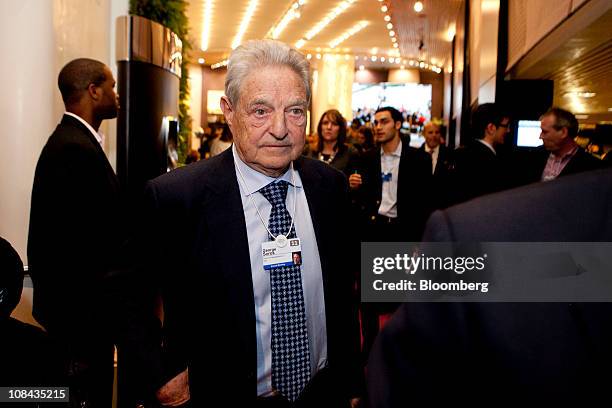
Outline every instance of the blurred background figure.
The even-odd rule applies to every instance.
[[[64,385],[60,361],[57,357],[58,353],[53,347],[46,333],[37,327],[22,322],[11,317],[11,314],[19,302],[23,286],[23,264],[18,254],[6,240],[0,237],[0,353],[2,364],[0,371],[0,385],[5,386],[39,386]]]
[[[230,147],[231,147],[233,138],[230,129],[228,125],[225,123],[216,128],[216,134],[211,143],[210,148],[210,157],[213,157],[221,153]]]
[[[432,203],[435,208],[443,208],[448,205],[447,192],[450,187],[449,182],[449,178],[454,166],[452,159],[452,151],[445,146],[445,141],[441,131],[441,124],[431,121],[425,124],[423,128],[423,135],[426,142],[419,148],[429,156],[431,161],[432,181]]]
[[[356,137],[354,146],[359,153],[363,153],[372,149],[375,147],[374,140],[373,132],[371,128],[364,125],[365,126],[360,126],[356,133]]]
[[[339,111],[334,108],[323,113],[319,121],[317,128],[317,133],[319,136],[318,142],[315,150],[308,149],[306,155],[324,162],[345,173],[349,173],[349,162],[351,158],[357,154],[356,149],[346,144],[347,132],[347,125],[346,121]]]

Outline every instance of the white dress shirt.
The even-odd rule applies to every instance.
[[[440,149],[439,145],[432,149],[426,143],[425,145],[425,151],[431,156],[432,168],[432,176],[435,172],[435,171],[438,159]]]
[[[277,179],[264,175],[249,167],[241,160],[236,151],[236,146],[231,146],[235,164],[240,170],[237,174],[246,223],[252,274],[255,308],[257,351],[257,396],[267,396],[273,393],[271,380],[272,372],[271,327],[272,320],[271,311],[271,295],[269,273],[263,268],[262,243],[270,240],[266,229],[256,210],[256,205],[267,227],[271,210],[271,206],[267,199],[257,191],[275,180],[286,180],[289,184],[286,202],[286,207],[292,217],[297,237],[301,240],[302,263],[301,268],[309,344],[310,348],[311,378],[327,364],[327,339],[324,294],[320,258],[313,225],[306,197],[299,173],[295,171],[295,180],[293,180],[291,168]],[[294,202],[297,197],[297,203],[294,214]]]
[[[378,210],[378,214],[392,218],[397,218],[397,191],[400,161],[401,157],[402,145],[401,139],[394,152],[388,154],[381,148],[380,152],[381,160],[381,173],[386,174],[391,173],[391,180],[382,182],[382,192],[381,203]]]
[[[91,125],[79,116],[71,112],[66,112],[63,114],[73,117],[79,121],[86,126],[99,143],[102,145],[103,140],[102,135],[95,131]]]
[[[496,151],[494,147],[494,146],[487,142],[481,139],[476,139],[476,140],[484,145],[488,148],[496,155]]]

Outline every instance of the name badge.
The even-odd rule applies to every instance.
[[[271,241],[262,243],[262,248],[263,266],[265,270],[269,270],[273,268],[292,266],[298,266],[302,264],[301,253],[301,243],[299,238],[289,238],[287,245],[280,246],[277,241]]]

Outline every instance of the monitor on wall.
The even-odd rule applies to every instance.
[[[519,147],[537,147],[542,145],[542,141],[540,138],[541,129],[540,128],[540,121],[534,120],[518,120],[516,145]]]

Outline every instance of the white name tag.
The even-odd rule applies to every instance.
[[[289,266],[298,266],[302,264],[301,253],[301,243],[299,238],[288,238],[288,244],[283,246],[279,246],[278,242],[274,241],[264,242],[262,245],[263,266],[265,270],[269,270],[275,268]]]

